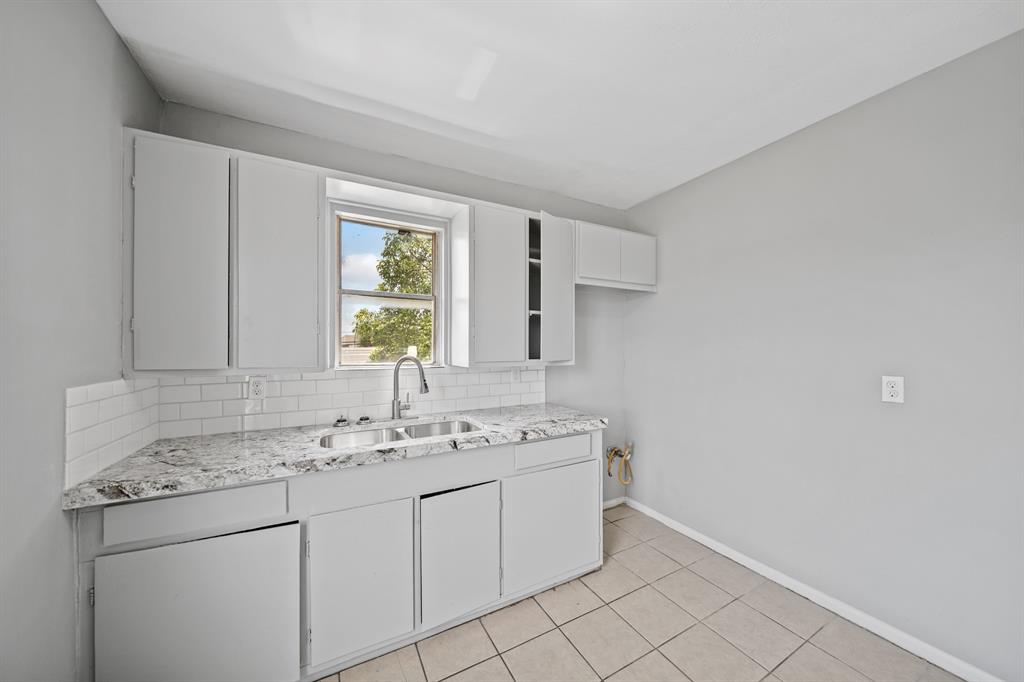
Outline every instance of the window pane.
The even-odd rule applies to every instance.
[[[341,300],[341,313],[338,354],[341,364],[352,365],[393,362],[403,355],[411,354],[426,362],[433,362],[433,300],[407,300],[368,296],[342,295]]]
[[[346,220],[341,220],[341,288],[346,289],[371,290],[401,293],[408,293],[429,295],[433,293],[433,238],[431,234],[383,227]]]

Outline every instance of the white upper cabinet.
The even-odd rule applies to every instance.
[[[499,363],[524,363],[527,358],[527,229],[528,219],[526,213],[475,204],[466,212],[453,218],[451,224],[451,362],[457,366]]]
[[[308,169],[242,156],[237,161],[237,282],[238,368],[315,368],[319,366],[320,252],[320,184],[318,174]]]
[[[541,260],[540,267],[541,297],[540,321],[541,331],[541,360],[545,362],[572,362],[574,358],[574,347],[575,291],[573,270],[574,258],[574,223],[570,220],[542,213],[540,224]]]
[[[635,284],[656,285],[656,239],[651,236],[633,232],[622,231],[620,235],[621,240],[620,277],[622,282]]]
[[[132,302],[127,310],[135,370],[215,370],[228,368],[229,152],[184,141],[141,137],[134,138],[132,262]]]
[[[577,221],[576,283],[646,291],[654,291],[656,286],[656,237],[621,229]]]

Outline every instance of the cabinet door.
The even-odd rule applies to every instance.
[[[527,308],[527,218],[525,214],[484,206],[475,206],[474,211],[474,285],[470,294],[474,297],[474,362],[524,362],[526,358]]]
[[[541,360],[548,362],[562,362],[574,360],[574,297],[575,291],[574,266],[574,221],[542,213],[541,224],[541,274],[542,278],[541,293]]]
[[[319,217],[319,179],[314,171],[242,156],[238,161],[238,286],[237,299],[239,368],[316,368],[319,364]]]
[[[652,285],[656,284],[656,238],[648,235],[623,230],[621,234],[621,280],[630,283]]]
[[[578,276],[583,277],[611,280],[618,280],[620,276],[620,230],[604,226],[587,223],[581,221],[577,223],[578,255]]]
[[[228,367],[228,248],[229,156],[227,151],[171,140],[136,137],[134,143],[133,292],[133,367],[139,370],[220,369]]]
[[[510,478],[503,481],[503,594],[513,594],[550,581],[557,577],[598,561],[600,557],[601,510],[599,500],[600,481],[597,461],[590,461]]]
[[[277,680],[291,682],[299,678],[299,526],[293,524],[139,551],[98,557],[95,563],[95,678],[104,682]]]
[[[410,632],[414,628],[413,527],[413,506],[411,498],[313,516],[308,523],[309,555],[309,588],[311,641],[310,664],[316,666]]]
[[[433,627],[481,607],[498,599],[500,595],[500,520],[499,515],[500,493],[499,482],[489,483],[421,498],[421,557],[422,621],[425,627]]]

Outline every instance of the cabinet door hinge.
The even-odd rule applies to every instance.
[[[89,606],[95,606],[95,586],[89,588],[88,592],[88,596]]]
[[[310,627],[307,632],[307,641],[311,646],[312,640],[312,631]]]
[[[129,183],[131,188],[134,189],[136,186],[136,175],[131,175]]]
[[[129,323],[129,327],[130,331],[134,332],[135,330],[135,321],[134,317],[131,317]]]
[[[307,540],[305,544],[305,553],[307,558],[309,558],[311,554],[311,544],[310,540]]]

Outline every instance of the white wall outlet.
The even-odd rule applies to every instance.
[[[904,377],[900,376],[882,376],[882,402],[900,403],[904,403]]]
[[[266,386],[267,376],[250,376],[248,382],[248,399],[253,400],[264,399],[266,396]]]

